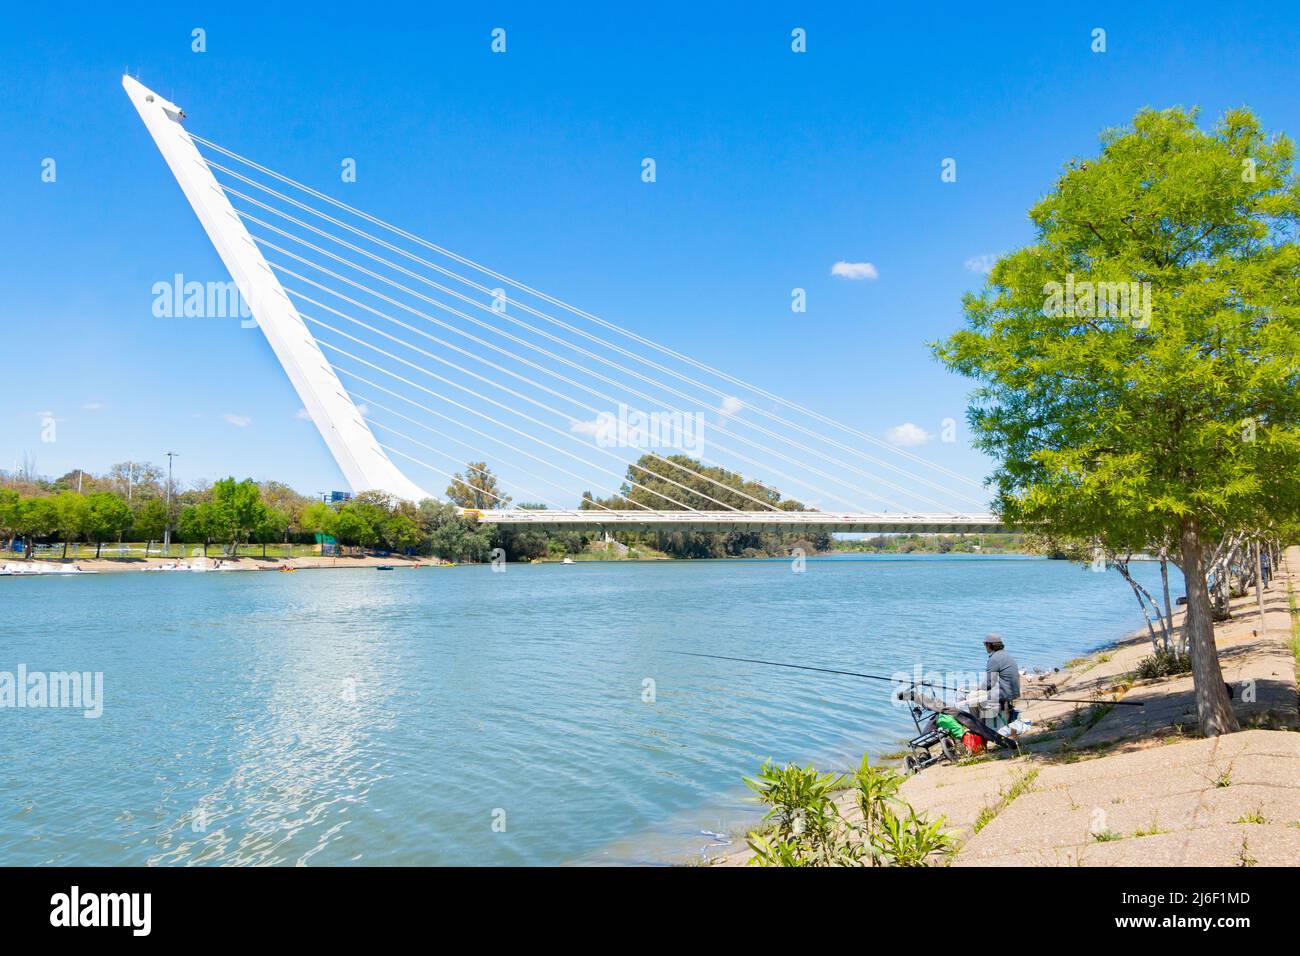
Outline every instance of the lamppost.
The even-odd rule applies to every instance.
[[[171,501],[172,481],[173,460],[178,454],[170,451],[166,453],[169,462],[168,469],[168,477],[166,491],[166,520],[164,534],[164,549],[168,549],[170,545],[170,535],[172,519]]]

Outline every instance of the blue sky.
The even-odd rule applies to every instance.
[[[1146,106],[1200,105],[1207,121],[1231,106],[1250,105],[1270,130],[1300,131],[1300,17],[1284,8],[1181,3],[1166,13],[1129,2],[1056,12],[947,4],[910,15],[858,5],[745,4],[717,12],[675,3],[611,10],[492,4],[476,11],[422,3],[372,16],[364,5],[313,5],[306,16],[263,5],[13,8],[0,34],[0,273],[8,386],[0,413],[0,469],[27,453],[43,475],[177,453],[181,480],[232,474],[286,480],[305,492],[341,487],[342,479],[259,332],[227,319],[158,319],[152,313],[152,284],[175,275],[224,281],[223,269],[119,85],[124,68],[186,109],[191,130],[636,331],[878,436],[905,422],[936,436],[945,417],[963,421],[957,444],[932,440],[913,451],[977,478],[988,464],[964,442],[965,382],[941,370],[924,344],[960,326],[960,295],[982,281],[970,261],[1014,248],[1031,238],[1026,213],[1068,159],[1095,152],[1098,132]],[[836,261],[872,262],[877,278],[852,280],[830,274]],[[357,182],[339,182],[341,158],[357,159]],[[790,52],[792,28],[807,29],[808,53]],[[807,289],[807,313],[790,312],[791,288]],[[56,441],[42,442],[41,412],[57,419]],[[507,29],[507,53],[491,53],[492,28]],[[957,159],[957,182],[940,181],[943,158]],[[641,160],[655,158],[657,182],[641,182]],[[1106,53],[1091,52],[1093,27],[1106,29]],[[193,28],[206,30],[207,52],[191,52]],[[44,159],[56,160],[57,181],[41,182]]]

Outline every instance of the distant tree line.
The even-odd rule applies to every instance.
[[[404,502],[379,491],[364,491],[343,502],[327,503],[298,493],[283,483],[228,477],[212,483],[202,480],[168,495],[163,470],[150,463],[124,462],[97,476],[77,469],[51,481],[28,475],[0,487],[0,536],[11,550],[18,540],[29,557],[37,543],[70,545],[81,541],[95,544],[97,557],[105,542],[144,541],[147,553],[170,527],[172,540],[232,555],[251,545],[261,545],[264,556],[271,545],[312,543],[327,536],[346,549],[377,549],[460,562],[488,561],[498,548],[510,562],[580,554],[592,547],[593,532],[495,529],[458,510],[484,511],[512,504],[486,462],[478,461],[455,474],[445,493],[447,501]],[[663,459],[648,454],[630,466],[619,493],[602,500],[585,491],[578,508],[585,510],[763,510],[804,511],[803,505],[762,484],[681,455]],[[675,558],[706,558],[784,556],[799,548],[810,554],[832,549],[830,533],[724,531],[720,532],[615,532],[611,538],[626,548],[660,552]],[[543,504],[519,503],[520,510],[546,510]]]

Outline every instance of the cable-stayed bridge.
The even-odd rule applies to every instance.
[[[371,215],[187,130],[182,109],[127,76],[122,84],[353,491],[378,490],[409,501],[440,497],[425,489],[461,488],[474,493],[481,521],[516,528],[632,530],[792,530],[858,532],[999,532],[979,482],[594,315]],[[484,488],[488,461],[500,484]]]

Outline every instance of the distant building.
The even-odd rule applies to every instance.
[[[333,491],[328,493],[324,500],[331,504],[349,501],[352,497],[352,493],[344,491]]]

